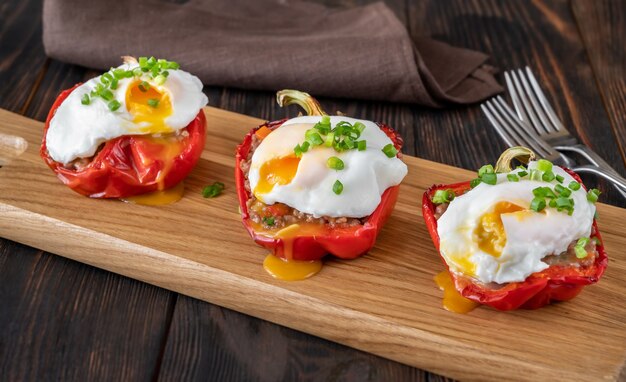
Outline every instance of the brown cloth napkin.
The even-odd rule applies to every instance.
[[[478,102],[503,90],[493,77],[493,68],[485,64],[488,56],[479,52],[458,48],[429,39],[412,40],[407,31],[391,10],[382,3],[346,9],[328,8],[318,4],[300,1],[270,0],[191,0],[186,2],[158,0],[46,0],[44,4],[43,35],[46,52],[52,58],[89,67],[104,69],[119,65],[121,55],[152,56],[178,61],[184,69],[198,76],[205,84],[252,89],[273,90],[288,88],[303,90],[317,96],[341,97],[416,103],[433,107]]]

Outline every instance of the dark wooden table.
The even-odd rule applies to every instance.
[[[303,380],[446,380],[438,376],[283,327],[12,242],[0,238],[0,380]],[[479,1],[457,0],[408,1],[392,0],[387,2],[413,35],[429,35],[453,44],[491,53],[493,65],[506,69],[529,65],[537,72],[567,127],[625,176],[626,118],[626,56],[623,48],[626,42],[626,0]],[[397,128],[405,138],[405,153],[473,170],[496,159],[505,146],[475,106],[438,111],[411,105],[336,99],[320,99],[326,110],[338,110],[355,117],[384,121]],[[58,92],[99,73],[46,58],[42,43],[41,0],[0,0],[0,107],[43,121]],[[271,120],[282,118],[286,113],[275,104],[273,93],[207,86],[205,90],[213,106]],[[599,183],[603,202],[625,206],[625,202],[605,183]],[[325,1],[332,6],[348,6],[369,1]],[[594,178],[584,179],[590,184],[598,184]]]

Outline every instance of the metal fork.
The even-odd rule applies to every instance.
[[[481,104],[481,108],[488,119],[505,142],[510,146],[525,146],[530,148],[539,156],[549,160],[557,165],[570,166],[555,148],[551,146],[544,140],[524,121],[520,120],[517,116],[500,95]],[[610,181],[616,185],[616,189],[626,198],[626,184],[624,189],[618,186],[619,181],[612,174],[601,171],[601,169],[595,166],[586,165],[570,167],[574,172],[591,173],[600,176]]]
[[[562,158],[569,167],[574,167],[574,161],[563,153],[577,153],[591,164],[578,167],[583,172],[593,173],[610,179],[615,186],[626,190],[626,180],[594,151],[586,145],[580,144],[576,138],[565,128],[550,104],[529,67],[525,67],[525,70],[520,70],[505,72],[505,80],[519,119],[532,126],[540,137],[562,154]]]

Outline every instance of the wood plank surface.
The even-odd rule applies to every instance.
[[[600,205],[601,226],[612,263],[601,283],[585,290],[576,300],[535,311],[502,312],[481,308],[467,315],[451,314],[441,308],[441,295],[431,279],[442,267],[424,226],[419,203],[423,190],[433,183],[458,181],[472,176],[470,172],[406,156],[410,172],[403,184],[399,202],[375,249],[365,257],[354,261],[329,260],[320,274],[305,282],[289,283],[274,280],[260,269],[264,250],[253,243],[241,227],[232,177],[234,161],[232,153],[243,134],[260,120],[215,109],[207,108],[209,140],[200,162],[187,181],[188,191],[184,199],[173,205],[156,208],[83,198],[74,194],[59,183],[37,156],[37,144],[0,171],[0,235],[48,250],[147,282],[405,363],[456,378],[479,380],[554,378],[581,380],[605,378],[616,379],[622,369],[626,352],[626,307],[621,302],[626,291],[626,283],[620,275],[626,270],[626,255],[618,250],[626,244],[623,233],[624,209]],[[2,131],[17,133],[32,142],[38,142],[37,123],[11,114],[1,113]],[[213,180],[223,181],[227,187],[224,196],[206,201],[200,195],[201,186]],[[572,359],[571,354],[596,354],[602,348],[602,356]],[[82,216],[74,212],[98,208],[98,215]],[[47,189],[47,197],[42,199],[38,190]],[[45,235],[51,229],[64,235]]]
[[[622,156],[626,161],[626,52],[624,48],[626,41],[626,2],[622,0],[574,0],[571,5],[592,66],[594,75],[599,91],[602,96],[609,119]]]

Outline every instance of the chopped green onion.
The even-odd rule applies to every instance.
[[[98,95],[106,101],[109,101],[113,99],[114,98],[114,94],[111,91],[107,89],[103,89]]]
[[[166,66],[166,69],[171,69],[176,70],[180,68],[180,66],[177,62],[169,61]]]
[[[274,226],[275,222],[275,217],[271,216],[269,217],[263,217],[262,219],[264,223],[268,226]]]
[[[549,161],[544,159],[539,159],[537,162],[537,168],[539,171],[546,172],[551,172],[553,168],[553,164]]]
[[[334,138],[335,136],[333,132],[329,132],[326,136],[325,141],[324,143],[326,147],[330,147],[332,146],[334,142]]]
[[[564,197],[569,197],[571,194],[571,190],[559,184],[556,184],[554,188],[555,192]]]
[[[343,189],[343,185],[339,180],[335,180],[337,181],[333,184],[333,192],[338,195],[342,193]]]
[[[366,150],[366,141],[364,140],[362,140],[357,142],[357,147],[358,151],[362,151]]]
[[[550,199],[549,203],[548,204],[551,208],[555,208],[557,207],[556,203],[556,199]]]
[[[152,98],[147,101],[147,103],[148,105],[153,108],[157,108],[159,104],[159,99]]]
[[[111,89],[116,90],[118,86],[118,84],[119,82],[117,78],[113,78],[111,81],[110,86]]]
[[[507,179],[512,182],[519,182],[519,178],[518,175],[511,173],[509,174],[507,174]]]
[[[564,177],[560,175],[556,175],[556,177],[555,177],[558,183],[563,183],[564,179]]]
[[[363,132],[363,131],[366,127],[363,123],[359,122],[355,122],[353,126],[359,133],[359,134]]]
[[[324,142],[319,134],[316,129],[310,129],[306,131],[305,136],[306,141],[308,141],[311,145],[316,146],[320,145]]]
[[[435,194],[433,195],[432,202],[436,204],[448,203],[452,201],[455,197],[455,194],[453,190],[449,189],[445,190],[439,190],[435,191]]]
[[[339,158],[335,156],[333,156],[328,158],[327,162],[327,166],[332,169],[336,170],[340,170],[344,169],[344,162]]]
[[[89,94],[86,93],[82,95],[81,102],[84,105],[89,105],[91,101]]]
[[[497,182],[497,175],[494,173],[484,173],[480,179],[483,182],[490,185],[495,185]]]
[[[108,105],[107,105],[110,111],[116,111],[122,105],[117,100],[113,100],[109,102]]]
[[[542,180],[546,182],[550,182],[554,180],[555,178],[555,174],[551,171],[546,171],[548,172],[544,172],[542,176]]]
[[[303,152],[307,152],[310,147],[310,145],[308,141],[306,141],[301,144],[302,153]]]
[[[477,186],[482,182],[480,178],[476,178],[470,181],[470,186],[471,188],[475,188]]]
[[[212,198],[217,196],[221,194],[225,187],[223,183],[219,182],[215,182],[211,185],[207,186],[203,188],[202,192],[202,196],[205,198]]]
[[[300,144],[297,144],[294,148],[293,150],[296,157],[301,157],[303,153],[302,148]]]
[[[583,247],[575,246],[574,248],[576,257],[580,259],[584,258],[588,256],[588,254],[585,248]]]
[[[594,188],[594,189],[589,190],[587,194],[587,200],[593,203],[597,202],[598,198],[601,193],[601,191],[597,189]]]
[[[144,67],[147,66],[147,57],[139,57],[138,62],[140,67]]]
[[[166,77],[160,74],[155,76],[154,81],[157,85],[163,85],[165,83],[166,79]]]
[[[527,171],[520,171],[517,173],[519,176],[520,177],[525,177],[529,174],[528,173]]]
[[[147,92],[150,88],[150,84],[146,81],[142,81],[138,86],[138,89],[142,92]]]
[[[581,184],[575,181],[571,181],[568,186],[571,190],[576,191],[580,189],[581,188]]]
[[[481,177],[485,174],[492,173],[494,173],[495,172],[493,166],[489,164],[490,165],[485,165],[481,167],[478,171],[478,176]]]
[[[390,143],[383,147],[382,151],[384,152],[387,157],[392,158],[396,156],[397,155],[397,151],[393,144]]]
[[[530,209],[534,211],[539,212],[543,210],[546,206],[546,203],[544,198],[539,197],[535,197],[531,202]]]

